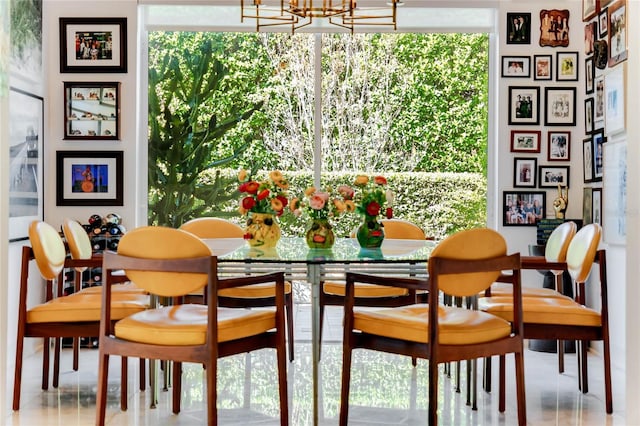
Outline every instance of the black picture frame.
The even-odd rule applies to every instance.
[[[120,82],[64,82],[64,140],[120,140]]]
[[[56,205],[61,206],[123,206],[123,151],[56,151]]]
[[[594,92],[595,66],[594,57],[592,56],[585,59],[585,94],[593,94]]]
[[[601,9],[600,13],[598,15],[598,38],[603,38],[607,36],[608,32],[608,8],[603,8],[605,9]]]
[[[596,223],[602,226],[602,216],[603,212],[602,207],[602,188],[592,188],[592,206],[591,213],[592,223]]]
[[[534,72],[533,71],[534,80],[552,80],[553,76],[553,64],[552,55],[534,55],[534,62],[533,66]]]
[[[536,226],[537,222],[546,217],[546,192],[542,191],[503,191],[503,226]]]
[[[587,225],[593,223],[592,216],[592,193],[593,187],[584,187],[583,190],[583,200],[582,215],[583,225]]]
[[[545,126],[575,126],[576,122],[576,101],[577,91],[575,87],[545,87]]]
[[[584,112],[584,122],[585,134],[591,134],[594,129],[594,98],[589,98],[585,99]]]
[[[540,107],[540,86],[510,86],[508,89],[508,97],[509,110],[508,125],[538,125],[540,121],[539,115]]]
[[[556,52],[556,81],[578,81],[579,75],[579,52],[563,52]]]
[[[517,13],[507,13],[507,20],[506,24],[507,32],[506,44],[531,44],[531,13],[523,13],[519,12]]]
[[[514,160],[513,185],[516,188],[535,188],[536,186],[537,159],[533,157],[529,158],[517,157]]]
[[[562,130],[549,130],[547,136],[548,136],[547,145],[547,161],[570,161],[571,133],[570,131]]]
[[[592,154],[593,162],[593,181],[602,181],[604,173],[604,162],[603,155],[604,149],[603,145],[606,141],[606,138],[604,134],[604,129],[598,129],[593,132],[591,136],[592,141],[593,155]]]
[[[92,17],[60,17],[59,21],[60,39],[60,73],[127,73],[127,18],[111,17],[100,18]],[[87,43],[86,47],[83,43]]]
[[[569,188],[570,178],[569,172],[570,170],[570,166],[544,165],[540,165],[538,168],[538,188],[557,188],[558,185]]]
[[[11,106],[9,110],[9,182],[8,186],[9,194],[9,217],[8,234],[9,242],[28,240],[28,231],[30,223],[35,220],[43,220],[44,216],[44,107],[44,99],[39,96],[14,87],[10,87],[9,94],[9,102]]]
[[[501,76],[511,78],[529,78],[531,75],[531,56],[502,56],[502,63]]]
[[[589,183],[594,181],[594,177],[593,175],[594,171],[593,150],[593,142],[591,136],[583,140],[583,179],[584,183]]]

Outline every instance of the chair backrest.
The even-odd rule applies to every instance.
[[[191,233],[201,238],[243,238],[245,232],[241,227],[234,223],[224,219],[212,217],[204,217],[193,219],[183,224],[180,229]]]
[[[73,259],[90,259],[93,253],[91,241],[85,229],[76,221],[68,218],[64,218],[62,227],[65,238],[67,242],[70,254]]]
[[[57,278],[65,265],[66,251],[63,241],[59,234],[52,226],[45,222],[39,221],[34,221],[30,224],[29,231],[29,238],[32,248],[35,260],[41,274],[46,280],[53,280]]]
[[[147,226],[135,229],[125,234],[120,240],[118,247],[118,255],[141,259],[161,259],[166,260],[211,257],[211,252],[208,246],[198,237],[188,232],[172,228],[156,226]],[[168,297],[180,296],[198,291],[207,285],[208,279],[207,274],[172,272],[157,272],[125,269],[126,276],[139,287],[153,294]]]
[[[566,259],[567,250],[572,239],[576,233],[577,227],[575,223],[571,221],[563,223],[554,229],[554,231],[550,234],[545,247],[545,257],[548,262],[564,262]]]
[[[413,223],[405,220],[397,219],[386,219],[381,221],[384,226],[384,230],[385,238],[396,239],[413,239],[417,240],[426,239],[426,234],[420,227]]]
[[[585,226],[580,229],[572,239],[567,251],[567,255],[566,259],[568,271],[574,281],[578,283],[584,283],[588,279],[601,238],[601,228],[599,224],[594,223]]]
[[[442,240],[431,253],[430,258],[440,257],[449,259],[466,260],[484,260],[507,255],[507,245],[503,236],[496,231],[486,228],[476,228],[458,232]],[[500,276],[500,271],[493,271],[489,272],[478,272],[459,274],[444,275],[438,278],[439,289],[448,294],[462,297],[475,295],[485,290]]]

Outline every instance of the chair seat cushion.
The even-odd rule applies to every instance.
[[[562,294],[553,289],[536,287],[522,286],[522,297],[541,297],[564,298],[571,300],[569,297]],[[491,293],[492,297],[511,297],[513,292],[513,286],[505,283],[494,283],[491,287]]]
[[[122,284],[116,284],[112,285],[112,293],[144,294],[147,294],[145,290],[137,286],[131,282],[127,282]],[[88,287],[81,290],[81,293],[89,294],[93,293],[97,294],[101,294],[102,290],[102,286],[91,286],[93,287]]]
[[[355,297],[362,298],[366,298],[393,297],[404,296],[408,294],[408,290],[405,288],[389,287],[391,286],[360,283],[354,284],[355,293]],[[341,296],[345,296],[346,292],[346,283],[342,282],[325,282],[323,286],[323,291],[328,294]]]
[[[125,340],[150,344],[179,346],[186,345],[200,345],[205,344],[208,306],[197,304],[183,304],[185,305],[170,306],[143,311],[118,321],[115,326],[115,336]],[[275,308],[251,309],[218,308],[218,341],[223,342],[260,334],[276,327]]]
[[[601,317],[599,312],[593,309],[581,305],[570,298],[523,298],[523,321],[526,323],[568,325],[589,326],[601,326]],[[513,315],[512,297],[484,297],[479,299],[478,304],[480,310],[496,315],[508,321],[512,321]]]
[[[266,283],[262,284],[247,285],[239,287],[219,290],[218,295],[222,297],[245,298],[249,299],[252,298],[260,298],[275,297],[275,284],[271,283]],[[291,282],[285,282],[285,294],[291,293]]]
[[[416,304],[403,307],[372,310],[354,309],[354,328],[371,334],[423,343],[428,343],[428,321],[429,307],[425,304]],[[484,312],[444,306],[439,306],[438,318],[440,330],[440,344],[453,345],[470,344],[487,342],[497,340],[508,336],[512,333],[510,323],[496,316]]]
[[[48,302],[34,307],[27,312],[27,323],[60,322],[73,322],[100,321],[102,298],[101,294],[97,293],[88,293],[80,292],[67,296],[59,297]],[[137,294],[117,293],[112,293],[112,309],[111,314],[113,319],[117,320],[144,310],[149,306],[149,297],[144,295]]]

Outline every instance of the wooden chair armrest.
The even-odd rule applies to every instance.
[[[425,279],[412,278],[394,277],[348,272],[346,274],[346,280],[347,286],[352,285],[357,282],[358,283],[382,285],[396,287],[406,288],[410,290],[429,290],[429,282]]]
[[[566,270],[567,266],[566,262],[548,262],[544,256],[521,256],[521,268],[524,269],[551,270]]]

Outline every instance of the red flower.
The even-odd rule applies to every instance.
[[[254,181],[251,181],[246,183],[245,191],[248,193],[252,194],[256,194],[259,188],[259,183]]]
[[[372,201],[367,205],[366,210],[367,215],[372,216],[377,216],[379,213],[381,208],[380,204],[374,201]]]
[[[241,183],[238,188],[238,191],[242,193],[247,192],[247,183],[245,182],[243,183]]]
[[[386,185],[387,183],[387,179],[383,176],[375,176],[374,179],[374,183],[378,185]]]
[[[257,196],[258,201],[262,200],[268,197],[270,193],[271,192],[267,189],[265,189],[261,191]]]
[[[256,200],[252,197],[244,197],[242,201],[242,207],[246,210],[248,211],[256,205]]]
[[[277,195],[276,198],[282,203],[283,209],[288,205],[288,200],[285,196],[279,195]]]
[[[391,207],[387,207],[386,212],[386,218],[388,219],[392,219],[393,215],[393,209]]]
[[[248,240],[252,239],[253,235],[249,233],[245,233],[243,236],[243,239]]]

